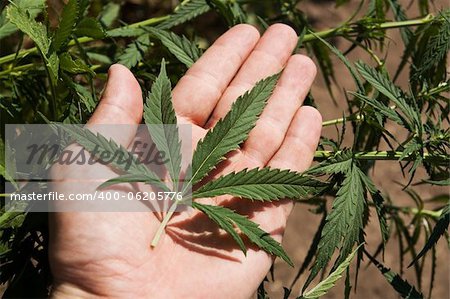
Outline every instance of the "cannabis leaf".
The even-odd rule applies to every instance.
[[[121,55],[117,58],[117,62],[130,68],[136,66],[143,58],[147,50],[150,45],[150,38],[149,34],[143,34],[137,38],[134,42],[130,43]]]
[[[282,170],[276,169],[265,168],[261,169],[244,170],[236,173],[234,172],[207,183],[192,193],[193,199],[198,198],[220,196],[225,194],[256,200],[269,201],[287,198],[292,199],[299,199],[307,196],[316,194],[321,190],[323,190],[326,185],[314,179],[289,170]]]
[[[330,49],[344,64],[349,71],[355,82],[359,91],[364,92],[364,87],[362,83],[361,79],[354,67],[346,57],[335,47],[322,38],[318,35],[313,32],[310,33],[313,35],[320,41]]]
[[[365,174],[353,163],[342,168],[345,173],[345,177],[333,203],[332,211],[327,217],[327,221],[323,229],[321,239],[318,246],[318,252],[315,264],[313,266],[304,288],[311,282],[320,270],[324,268],[331,258],[336,248],[340,248],[340,254],[336,264],[340,264],[345,257],[351,252],[353,246],[359,239],[360,231],[363,227],[363,215],[366,208],[365,190],[362,177]]]
[[[23,0],[21,1],[15,1],[10,4],[10,6],[17,6],[19,9],[28,13],[31,19],[33,19],[46,8],[46,0]],[[18,28],[12,22],[8,22],[7,9],[4,9],[0,14],[0,39],[8,36],[17,31]]]
[[[59,62],[58,56],[54,52],[50,54],[50,40],[48,36],[47,29],[43,24],[36,21],[28,15],[26,11],[23,11],[20,7],[13,5],[9,5],[7,8],[7,15],[10,21],[15,25],[23,32],[29,36],[35,43],[39,49],[46,62],[47,67],[50,74],[50,78],[54,84],[57,80],[58,76]]]
[[[145,29],[161,41],[164,46],[181,62],[185,64],[187,67],[191,67],[199,58],[202,54],[198,47],[184,36],[179,36],[172,32],[165,31],[157,28],[148,27],[150,28]]]
[[[331,288],[335,286],[336,282],[341,278],[343,273],[349,266],[354,257],[362,245],[361,243],[352,253],[350,253],[347,257],[328,277],[323,280],[313,288],[298,298],[301,299],[315,299],[320,297],[326,294]]]
[[[75,34],[80,37],[84,36],[89,37],[96,39],[100,39],[105,37],[107,35],[106,34],[102,26],[99,22],[99,21],[93,18],[89,17],[84,17],[78,24],[75,31]]]
[[[396,86],[384,75],[377,71],[373,68],[362,62],[357,62],[357,67],[362,76],[375,88],[380,92],[390,99],[402,112],[411,130],[416,127],[417,124],[421,122],[418,114],[413,107],[408,104],[405,96],[401,89]]]
[[[260,248],[269,253],[280,257],[290,265],[293,266],[292,262],[279,243],[275,240],[265,231],[259,228],[259,225],[253,222],[246,217],[238,214],[228,208],[197,203],[198,202],[193,202],[191,206],[201,211],[231,235],[238,244],[243,252],[246,252],[245,246],[241,238],[234,230],[233,225],[235,225],[242,233],[248,237],[248,239]]]
[[[70,35],[71,35],[76,25],[79,13],[79,8],[77,0],[71,0],[64,6],[59,25],[55,33],[53,38],[52,45],[53,49],[57,52],[68,43]]]
[[[439,239],[445,232],[447,230],[450,223],[450,204],[447,204],[443,209],[439,218],[436,224],[431,233],[431,234],[423,248],[411,262],[408,267],[410,267],[421,258],[431,249],[432,249]]]
[[[206,0],[192,0],[188,1],[184,1],[175,9],[174,13],[169,16],[169,18],[157,26],[157,28],[162,29],[168,29],[186,22],[197,17],[198,16],[207,12],[210,10],[210,6],[208,4]]]
[[[258,82],[253,89],[237,99],[233,104],[229,113],[214,126],[198,144],[193,156],[192,167],[192,176],[190,181],[193,185],[198,182],[205,176],[221,161],[222,161],[227,153],[238,148],[239,144],[246,140],[250,131],[254,126],[272,92],[280,75],[274,75]]]
[[[160,74],[152,85],[151,91],[147,97],[144,109],[144,118],[152,138],[159,150],[167,155],[166,165],[173,183],[177,183],[179,177],[181,166],[181,142],[179,136],[177,124],[177,119],[172,104],[171,87],[171,83],[166,73],[165,62],[163,59],[161,66]]]
[[[95,134],[88,129],[75,125],[62,125],[56,124],[56,126],[69,134],[77,143],[83,147],[97,158],[101,159],[103,153],[110,161],[109,163],[115,167],[126,172],[125,176],[114,178],[102,184],[99,188],[103,188],[107,186],[121,182],[128,182],[127,179],[132,175],[139,178],[139,180],[156,186],[165,191],[170,191],[167,187],[156,174],[143,164],[138,161],[136,157],[122,146],[115,143],[112,139],[108,140],[99,133]]]
[[[22,31],[30,37],[34,41],[36,45],[44,55],[47,55],[49,50],[50,44],[50,40],[48,39],[46,27],[41,23],[37,22],[32,18],[22,9],[14,5],[9,5],[6,9],[8,19]]]
[[[400,277],[397,273],[386,267],[365,251],[364,252],[370,260],[378,269],[385,278],[392,286],[398,293],[402,298],[413,299],[423,299],[423,295],[415,289],[415,287],[410,284],[405,280]]]

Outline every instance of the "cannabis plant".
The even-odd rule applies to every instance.
[[[275,201],[288,198],[313,207],[312,211],[322,218],[305,259],[291,285],[285,288],[284,297],[317,298],[325,294],[345,275],[345,298],[350,297],[350,268],[355,269],[355,282],[363,262],[376,266],[394,292],[405,298],[431,298],[438,261],[436,246],[441,237],[448,239],[450,213],[448,192],[427,202],[413,190],[418,187],[437,188],[450,185],[449,172],[450,159],[449,100],[450,83],[446,66],[450,42],[450,10],[445,7],[432,13],[433,5],[427,1],[417,1],[418,18],[408,17],[407,8],[398,0],[363,0],[353,15],[337,27],[319,31],[315,30],[311,18],[301,9],[306,1],[292,0],[192,0],[182,1],[171,13],[129,24],[120,19],[122,5],[114,2],[68,0],[58,18],[44,0],[12,0],[3,6],[0,16],[0,101],[2,125],[15,123],[30,124],[47,123],[90,152],[97,148],[106,153],[118,153],[132,161],[126,167],[116,159],[110,164],[122,174],[102,184],[99,189],[119,183],[143,182],[168,192],[181,192],[183,198],[169,208],[150,246],[158,246],[158,241],[178,205],[188,205],[203,213],[234,239],[236,245],[245,253],[248,240],[261,249],[295,267],[282,246],[250,219],[226,207],[201,203],[196,199],[229,195],[244,201]],[[219,177],[203,185],[202,180],[248,137],[274,88],[279,75],[264,79],[235,101],[230,111],[198,144],[186,169],[181,166],[181,141],[171,97],[171,82],[176,83],[202,54],[208,43],[204,26],[197,25],[212,20],[220,28],[249,22],[263,30],[273,23],[282,22],[291,25],[298,34],[297,52],[306,52],[316,60],[330,97],[328,106],[339,96],[345,97],[347,107],[338,111],[343,117],[324,121],[323,126],[336,126],[337,136],[323,136],[315,155],[316,163],[304,173],[268,168],[249,169]],[[85,123],[97,105],[100,86],[110,65],[117,62],[129,67],[146,91],[144,118],[156,147],[167,155],[164,165],[171,179],[167,182],[112,140],[75,125]],[[14,212],[6,209],[5,200],[11,194],[2,192],[0,224],[0,282],[8,285],[6,296],[47,296],[52,281],[47,258],[48,229],[47,216],[43,213]],[[408,181],[403,187],[414,203],[405,207],[389,197],[389,190],[382,190],[374,183],[371,171],[379,160],[388,160],[398,165]],[[403,53],[394,72],[389,72],[386,63],[390,40],[388,33],[392,28],[400,31]],[[0,175],[20,192],[27,192],[26,184],[15,182],[14,167],[6,167],[4,152],[9,150],[2,130],[0,142]],[[344,64],[354,84],[339,95],[335,91],[334,61]],[[386,247],[394,238],[399,248],[400,273],[396,273],[381,260]],[[380,232],[378,249],[371,253],[365,241],[369,218],[378,223]],[[402,277],[405,259],[417,277],[415,286]],[[422,286],[426,258],[430,260],[430,288],[426,291]],[[309,267],[309,273],[299,295],[292,290]],[[268,279],[258,289],[258,298],[269,298],[265,289]],[[348,54],[360,50],[362,61],[351,61]],[[310,92],[306,104],[321,107]],[[343,51],[336,46],[344,40],[351,45]],[[351,5],[350,1],[336,0],[336,6]]]

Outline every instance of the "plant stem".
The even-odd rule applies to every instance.
[[[369,27],[372,29],[393,29],[397,28],[413,26],[417,26],[429,23],[434,20],[435,17],[431,14],[430,14],[422,18],[410,20],[394,22],[388,22],[372,25]],[[322,38],[327,38],[341,35],[345,33],[346,34],[355,33],[359,31],[359,28],[347,26],[340,26],[342,27],[333,28],[311,34],[305,34],[304,39],[303,37],[303,42],[311,41],[317,39],[316,35]]]
[[[342,123],[349,121],[359,121],[364,119],[364,116],[360,114],[351,114],[350,116],[325,121],[322,123],[322,127],[324,127]]]
[[[317,37],[326,38],[337,36],[344,34],[357,33],[360,29],[360,28],[348,26],[340,26],[342,27],[332,28],[317,32],[313,34],[306,34],[304,37],[303,42],[308,42],[316,39]],[[434,20],[435,17],[431,14],[430,14],[422,18],[396,22],[388,22],[372,25],[371,29],[390,29],[413,26],[417,26],[428,23]],[[146,20],[128,25],[120,28],[136,28],[150,25],[154,25],[167,19],[169,16],[151,18]],[[37,50],[34,46],[33,48],[22,50],[17,54],[17,59],[22,58],[28,55],[37,53]],[[0,64],[2,64],[13,61],[16,56],[15,52],[12,54],[0,57]],[[78,44],[82,44],[96,40],[89,37],[82,37],[77,39]],[[76,44],[75,40],[71,40],[68,45],[70,46]]]
[[[158,229],[151,243],[152,248],[153,247],[156,247],[164,230],[167,225],[168,222],[171,218],[174,213],[178,203],[174,202],[163,219],[163,220],[158,228]]]
[[[354,153],[353,158],[360,160],[399,160],[404,153],[400,151],[372,151],[370,152],[362,152]],[[433,155],[428,153],[424,153],[423,157],[424,161],[432,161],[438,164],[447,165],[450,161],[450,156],[444,155]],[[320,161],[326,159],[335,155],[341,151],[333,152],[335,151],[316,151],[314,156],[316,160]],[[404,158],[403,157],[402,161],[410,161],[415,160],[413,156],[408,156]]]

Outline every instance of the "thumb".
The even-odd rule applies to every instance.
[[[127,147],[135,136],[138,124],[141,124],[143,107],[142,93],[139,84],[133,74],[124,65],[116,64],[110,67],[108,73],[108,80],[103,94],[99,104],[88,122],[87,127],[94,131],[99,132],[107,138],[111,138],[121,145]]]

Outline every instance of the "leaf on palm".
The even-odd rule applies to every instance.
[[[88,129],[75,125],[56,125],[61,129],[69,134],[80,145],[90,152],[95,155],[96,158],[101,158],[102,154],[108,157],[112,157],[108,162],[113,166],[127,173],[126,174],[106,182],[99,186],[100,188],[118,183],[135,182],[135,177],[140,177],[142,182],[154,185],[165,191],[170,191],[157,175],[149,169],[144,164],[140,163],[134,155],[126,150],[123,146],[117,144],[112,140],[107,139],[99,133],[95,134]],[[130,174],[134,176],[132,180],[130,180]]]
[[[210,172],[218,163],[224,159],[226,154],[233,150],[237,149],[242,142],[247,139],[249,133],[256,123],[276,85],[279,75],[274,75],[258,82],[253,89],[237,99],[233,104],[229,113],[214,126],[198,144],[193,156],[192,167],[192,172],[191,183],[194,184],[198,182]]]
[[[161,66],[160,74],[152,85],[151,91],[147,97],[144,109],[144,118],[149,130],[152,139],[159,151],[165,154],[166,160],[166,167],[174,184],[178,181],[181,167],[181,144],[177,124],[177,119],[172,104],[171,87],[171,83],[166,73],[165,62],[163,59]]]
[[[204,185],[197,190],[193,192],[193,198],[213,197],[227,194],[230,195],[254,200],[269,201],[277,200],[286,198],[293,199],[298,199],[317,194],[325,188],[326,184],[307,176],[303,176],[299,173],[287,170],[272,169],[268,168],[259,169],[245,170],[236,173],[234,172],[221,177]]]
[[[246,249],[243,240],[235,230],[234,225],[253,243],[263,250],[269,253],[281,258],[290,265],[293,266],[292,262],[280,244],[280,243],[275,240],[266,232],[259,227],[259,225],[250,220],[246,217],[236,213],[226,207],[207,205],[194,202],[193,201],[192,206],[201,211],[228,233],[229,233],[238,244],[242,251],[245,253]]]

